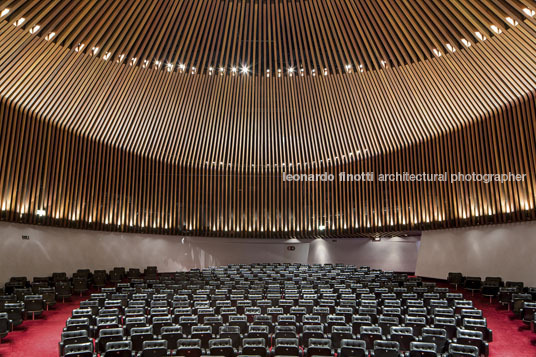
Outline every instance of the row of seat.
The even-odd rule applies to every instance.
[[[367,267],[327,266],[306,267],[302,266],[257,265],[212,269],[165,276],[160,274],[157,279],[130,279],[126,282],[117,283],[114,288],[105,288],[82,303],[67,322],[62,341],[66,355],[70,351],[68,346],[87,343],[69,343],[70,334],[84,334],[83,338],[95,341],[95,351],[86,352],[110,355],[112,349],[121,344],[126,352],[146,356],[159,344],[164,355],[198,355],[205,354],[234,356],[238,354],[332,355],[336,353],[345,355],[341,348],[364,348],[364,355],[397,356],[413,353],[412,356],[438,356],[444,354],[455,356],[487,355],[492,335],[481,312],[459,294],[447,297],[448,291],[419,279],[403,278],[398,274],[375,271]],[[254,340],[261,354],[248,349]],[[354,351],[346,355],[352,356],[358,353]],[[156,342],[148,347],[148,341]]]

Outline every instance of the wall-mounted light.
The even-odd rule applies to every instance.
[[[37,209],[39,210],[36,210],[36,215],[42,217],[46,215],[46,214],[45,210],[41,209]]]

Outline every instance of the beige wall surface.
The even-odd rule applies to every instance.
[[[432,231],[423,232],[417,263],[416,274],[428,277],[446,279],[448,272],[461,272],[467,276],[479,276],[483,278],[487,276],[498,276],[511,281],[522,281],[528,286],[536,286],[536,222],[526,222],[513,224]]]
[[[12,276],[25,276],[29,277],[50,275],[54,272],[65,272],[71,274],[80,268],[99,269],[109,270],[116,266],[143,268],[150,265],[156,265],[160,271],[181,271],[197,268],[240,263],[284,262],[314,263],[342,263],[360,265],[367,265],[385,270],[414,271],[417,258],[417,249],[418,239],[384,239],[380,242],[373,242],[368,239],[307,240],[241,239],[188,237],[102,232],[37,226],[0,222],[0,283],[6,281]],[[30,240],[22,240],[22,235],[28,235]],[[287,250],[288,245],[295,246],[294,250]]]

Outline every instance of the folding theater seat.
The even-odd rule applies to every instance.
[[[420,317],[413,316],[409,316],[405,315],[403,319],[403,325],[407,327],[411,327],[415,336],[421,336],[422,330],[424,328],[427,326],[425,317],[419,316]]]
[[[49,308],[56,305],[56,292],[55,288],[51,287],[47,287],[45,288],[39,288],[38,293],[38,294],[43,296],[43,300],[45,301],[46,309],[47,310],[51,309]]]
[[[128,336],[131,334],[131,330],[134,328],[140,327],[144,327],[148,326],[146,317],[139,317],[135,316],[137,317],[128,317],[124,318],[124,325],[125,331]]]
[[[100,330],[97,338],[95,342],[95,346],[96,352],[102,354],[106,349],[106,344],[109,342],[116,342],[125,340],[124,331],[122,328],[109,328]]]
[[[479,357],[479,351],[478,347],[466,345],[454,344],[450,344],[449,346],[449,350],[447,356],[450,357]]]
[[[395,326],[390,328],[390,333],[387,337],[388,340],[395,341],[399,343],[400,350],[405,352],[409,351],[411,342],[417,341],[416,337],[413,335],[413,331],[411,327],[405,327]]]
[[[469,330],[458,329],[456,334],[456,338],[454,339],[454,343],[458,344],[475,346],[479,349],[479,353],[487,357],[489,354],[489,347],[487,342],[485,342],[482,332]]]
[[[229,316],[229,320],[228,325],[231,326],[236,326],[240,328],[240,332],[241,334],[245,334],[248,330],[248,324],[246,316],[242,315],[237,315],[233,316]]]
[[[371,326],[373,325],[372,320],[370,316],[362,315],[353,315],[352,317],[352,321],[351,321],[353,333],[355,335],[359,334],[361,326]]]
[[[478,331],[482,332],[484,340],[487,342],[491,342],[493,341],[493,337],[492,330],[487,327],[487,322],[485,318],[475,319],[471,319],[467,318],[469,319],[464,319],[463,324],[463,329],[468,330]]]
[[[522,319],[525,323],[529,324],[533,321],[534,315],[536,311],[536,302],[524,302],[522,307],[520,311],[520,314]]]
[[[382,334],[384,335],[388,335],[391,327],[395,326],[399,326],[400,322],[398,318],[397,317],[393,317],[383,316],[379,315],[377,325],[378,326],[382,329]]]
[[[138,357],[164,357],[169,355],[168,345],[166,340],[154,340],[150,341],[143,341],[143,347],[141,353],[139,353]]]
[[[342,339],[340,345],[342,346],[338,350],[338,357],[368,357],[368,352],[366,346],[366,342],[361,340],[347,339]]]
[[[203,325],[199,325],[197,326],[192,326],[190,335],[192,339],[199,339],[201,342],[201,347],[206,350],[209,346],[209,340],[213,339],[212,327]]]
[[[429,343],[433,343],[436,347],[436,352],[443,353],[447,350],[450,340],[447,336],[447,330],[440,328],[433,328],[427,327],[422,329],[422,333],[421,340],[423,342]]]
[[[160,338],[167,341],[167,345],[168,349],[173,350],[177,349],[177,341],[184,338],[184,335],[183,335],[181,326],[174,325],[172,326],[163,326],[161,329]]]
[[[152,318],[152,321],[153,331],[155,335],[160,335],[161,333],[161,329],[166,326],[172,326],[173,324],[172,318],[171,314],[166,316],[156,316]]]
[[[116,342],[110,342],[106,344],[105,353],[100,355],[102,357],[131,357],[135,356],[135,355],[132,349],[132,345],[131,341],[120,341]]]
[[[21,302],[10,302],[4,304],[3,311],[5,313],[8,315],[8,319],[11,320],[11,324],[15,327],[20,325],[23,321],[24,312],[24,304]]]
[[[341,341],[345,339],[351,340],[355,338],[355,337],[352,332],[352,327],[350,326],[333,326],[331,330],[330,338],[332,342],[335,349],[337,349],[341,347]]]
[[[262,325],[250,325],[246,336],[248,339],[252,339],[262,338],[265,342],[265,346],[268,346],[270,341],[269,336],[270,336],[268,326]]]
[[[191,332],[192,327],[198,325],[198,317],[196,316],[180,316],[179,320],[179,324],[182,328],[184,334],[188,336],[192,333]]]
[[[443,355],[436,352],[436,345],[432,343],[420,342],[411,342],[409,352],[405,357],[440,357]]]
[[[143,342],[147,341],[156,340],[154,335],[152,325],[147,327],[141,327],[131,328],[130,339],[132,343],[132,347],[131,347],[133,351],[140,352],[143,348]]]
[[[175,353],[176,357],[177,356],[200,357],[204,352],[201,347],[201,341],[198,339],[179,339],[177,342],[177,349]]]
[[[374,346],[374,341],[379,340],[383,340],[383,336],[381,328],[377,326],[362,326],[361,325],[359,334],[356,337],[356,339],[365,341],[368,350],[372,349]]]
[[[0,313],[0,340],[8,335],[9,332],[13,329],[13,325],[11,320],[9,318],[7,313],[1,312]]]
[[[326,338],[326,335],[324,334],[324,330],[322,325],[303,325],[303,330],[300,336],[301,341],[299,342],[303,346],[308,346],[308,343],[309,339],[313,338],[318,339],[322,339]]]
[[[333,356],[334,352],[331,345],[331,340],[323,338],[320,339],[316,338],[312,338],[308,340],[307,347],[305,351],[305,356],[311,357],[314,356]]]
[[[403,354],[399,352],[399,343],[395,341],[374,340],[373,349],[371,353],[371,357],[403,357]]]
[[[276,356],[302,356],[301,351],[299,345],[298,338],[276,338],[273,350],[272,349],[272,354]]]
[[[243,337],[238,326],[221,326],[220,325],[219,330],[218,338],[223,339],[230,339],[234,348],[237,349],[240,347],[242,340]]]
[[[64,353],[63,357],[94,357],[98,356],[94,353],[93,349],[93,345],[90,341],[86,343],[74,344],[66,345],[64,349]]]
[[[232,357],[236,356],[237,352],[235,348],[233,347],[231,339],[227,339],[223,338],[224,339],[211,339],[209,342],[209,346],[208,350],[211,356],[215,356]]]
[[[444,329],[446,331],[448,340],[449,339],[453,339],[456,335],[457,327],[455,318],[435,317],[433,319],[433,327],[436,328]]]

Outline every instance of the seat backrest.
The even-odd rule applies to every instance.
[[[449,351],[449,357],[479,357],[479,351],[478,347],[475,346],[463,345],[451,343],[449,346],[448,353]]]
[[[64,355],[67,356],[81,356],[85,355],[90,356],[93,354],[93,343],[91,342],[85,342],[87,343],[72,344],[66,345],[64,349]]]

